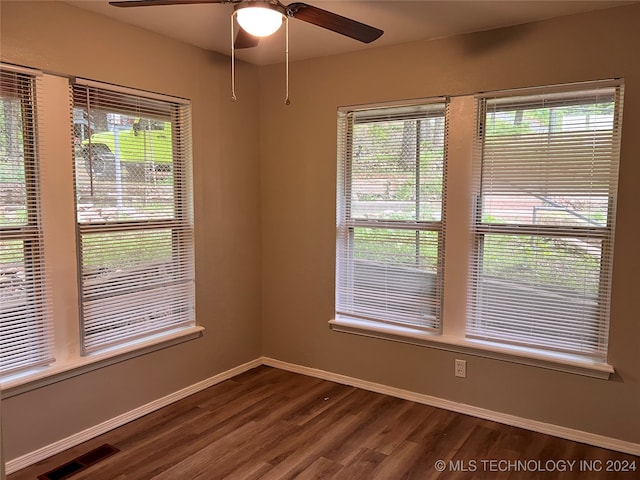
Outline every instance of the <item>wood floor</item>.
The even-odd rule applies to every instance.
[[[8,480],[33,479],[105,443],[118,447],[120,452],[72,476],[73,480],[135,480],[298,479],[528,479],[546,478],[553,479],[640,479],[640,458],[568,441],[355,388],[268,367],[258,367],[155,412],[83,444],[9,476]],[[607,465],[616,470],[635,461],[636,473],[606,472]],[[444,464],[443,472],[436,470]]]

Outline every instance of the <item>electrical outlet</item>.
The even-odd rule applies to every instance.
[[[456,359],[455,362],[455,376],[458,377],[466,378],[466,360]]]

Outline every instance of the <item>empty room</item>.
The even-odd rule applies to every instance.
[[[640,469],[640,320],[635,302],[640,296],[640,187],[640,1],[314,1],[286,4],[275,1],[145,0],[141,2],[0,0],[0,471],[8,480],[226,479],[638,478]],[[267,14],[273,25],[251,25],[252,13]]]

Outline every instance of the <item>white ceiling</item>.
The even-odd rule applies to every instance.
[[[633,3],[638,0],[606,1],[595,0],[579,1],[544,0],[540,1],[516,0],[487,1],[481,0],[418,1],[380,0],[357,1],[347,0],[308,0],[307,3],[379,28],[386,31],[381,38],[368,45],[296,19],[290,19],[290,60],[298,60],[420,40],[430,39],[530,22],[542,19]],[[234,5],[224,4],[162,6],[128,8],[111,7],[105,0],[67,0],[66,3],[110,17],[209,50],[229,55],[231,40],[230,16]],[[275,35],[261,41],[258,47],[237,51],[237,58],[260,65],[284,62],[284,29],[280,29]]]

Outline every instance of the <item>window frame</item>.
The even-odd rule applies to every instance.
[[[443,318],[440,332],[430,332],[407,326],[384,324],[363,319],[348,318],[334,314],[328,323],[332,331],[398,342],[402,343],[542,368],[600,379],[607,379],[616,371],[606,358],[590,358],[569,353],[530,347],[523,345],[503,344],[467,337],[468,303],[470,297],[472,257],[474,238],[472,228],[477,208],[476,188],[478,176],[477,148],[478,108],[478,96],[526,94],[543,89],[552,89],[557,92],[579,89],[592,82],[572,83],[453,95],[448,97],[447,177],[442,191],[446,192],[445,203],[449,206],[442,215],[447,231],[444,260]],[[624,85],[623,79],[612,79],[597,82]],[[340,172],[338,168],[338,197],[337,210],[339,219]],[[338,153],[340,159],[341,138],[339,133],[338,140]],[[403,100],[385,104],[404,104],[408,102]]]
[[[39,212],[43,234],[41,238],[46,254],[44,261],[48,280],[51,284],[51,315],[49,325],[52,339],[51,358],[47,363],[10,374],[0,376],[0,388],[5,399],[70,378],[172,346],[195,340],[203,336],[204,327],[194,324],[184,328],[164,331],[82,356],[79,328],[79,302],[77,230],[75,207],[75,186],[73,168],[74,147],[72,142],[74,127],[71,101],[69,96],[70,82],[76,78],[58,74],[38,72],[36,107],[39,115],[38,152],[43,161],[40,181],[41,207]],[[191,197],[182,199],[180,207],[186,215],[193,215],[193,200],[190,192]],[[186,137],[184,147],[191,154],[190,136]],[[149,92],[150,96],[163,99],[176,98]],[[124,87],[116,87],[127,93],[140,91]],[[29,72],[33,69],[15,66],[17,70]],[[193,180],[190,161],[188,180]],[[86,80],[97,85],[105,84]]]
[[[0,63],[1,74],[4,82],[10,83],[9,88],[14,94],[6,97],[14,97],[19,101],[21,113],[20,133],[22,137],[22,160],[24,172],[25,204],[26,215],[24,224],[18,225],[0,226],[0,237],[3,241],[20,241],[22,245],[24,271],[28,294],[24,295],[28,306],[21,305],[19,311],[33,312],[33,317],[28,317],[33,323],[29,329],[31,333],[27,340],[21,334],[21,339],[17,342],[18,350],[13,349],[11,367],[0,373],[3,377],[18,375],[25,371],[49,365],[55,360],[53,349],[53,330],[51,322],[51,311],[50,284],[46,271],[41,213],[41,181],[39,143],[38,139],[40,127],[37,109],[40,71]],[[16,315],[16,311],[6,310],[7,318],[20,319],[25,313]]]
[[[183,99],[82,79],[75,79],[70,86],[72,108],[86,108],[89,118],[93,107],[112,114],[134,116],[145,119],[149,116],[164,116],[171,121],[171,155],[172,201],[171,216],[166,213],[157,218],[150,214],[141,219],[96,221],[80,218],[80,204],[78,190],[81,181],[78,167],[74,168],[78,248],[78,265],[80,292],[80,327],[81,355],[89,355],[150,337],[158,334],[195,327],[195,303],[192,186],[190,138],[190,102]],[[171,259],[167,265],[171,267],[169,283],[156,284],[152,278],[138,280],[116,293],[105,285],[98,293],[91,280],[92,273],[84,261],[85,255],[84,239],[101,234],[137,233],[154,232],[171,232]],[[139,318],[132,315],[114,317],[114,323],[105,323],[90,313],[92,303],[104,299],[139,297],[133,307],[141,308],[144,292],[180,286],[189,290],[180,296],[178,302],[163,306],[172,309],[179,307],[186,310],[185,317],[180,321],[152,319],[159,315],[161,319],[165,315],[156,309]],[[116,180],[106,182],[107,192],[122,196],[124,181],[120,178],[123,164],[117,159]],[[93,178],[91,146],[92,142],[89,136],[88,145],[90,155],[89,182],[92,194],[97,180]],[[140,268],[130,271],[127,267],[119,275],[121,281],[125,276],[140,275]],[[109,330],[100,341],[99,329]],[[109,271],[114,267],[104,264],[103,268]],[[111,310],[102,315],[115,313]],[[150,260],[146,264],[156,263]],[[148,119],[149,126],[153,120]]]
[[[473,248],[471,256],[471,278],[468,305],[467,338],[484,340],[490,343],[520,346],[548,351],[556,351],[600,362],[606,362],[608,340],[610,297],[613,262],[613,248],[615,223],[621,118],[623,83],[618,81],[602,81],[567,85],[538,87],[520,91],[506,91],[495,94],[478,95],[476,147],[475,159],[476,165],[475,198],[471,229],[473,233]],[[512,222],[492,222],[483,220],[484,209],[485,137],[488,112],[487,102],[491,99],[500,105],[501,110],[515,109],[514,99],[519,99],[517,108],[525,109],[522,102],[530,108],[540,102],[540,108],[551,108],[559,106],[591,105],[595,101],[590,99],[599,89],[613,89],[613,116],[611,134],[612,153],[607,165],[611,170],[607,195],[607,214],[605,224],[601,226],[591,223],[587,226],[576,226],[569,223],[547,224]],[[479,326],[484,320],[479,312],[480,292],[484,266],[485,242],[494,235],[503,235],[524,238],[528,237],[541,239],[550,238],[571,240],[576,239],[601,241],[598,277],[597,310],[595,317],[598,334],[594,334],[597,345],[591,347],[581,340],[561,341],[561,335],[567,335],[565,328],[558,328],[555,339],[546,341],[533,334],[528,335],[529,341],[521,334],[493,334]],[[513,322],[504,322],[514,328],[522,323],[516,317]],[[556,180],[564,177],[566,182],[567,175],[553,175]],[[530,313],[535,313],[535,309],[531,308]],[[585,292],[582,299],[588,298]],[[542,254],[538,249],[536,255]]]
[[[339,134],[338,161],[336,260],[336,304],[335,319],[348,321],[362,321],[393,328],[409,328],[427,332],[441,332],[443,293],[444,255],[445,183],[447,159],[447,119],[448,98],[444,97],[435,98],[417,99],[407,102],[392,102],[342,107],[338,109]],[[376,219],[358,218],[352,214],[352,202],[351,187],[353,183],[353,129],[356,124],[375,123],[381,121],[401,121],[408,120],[420,121],[432,117],[442,117],[444,121],[443,131],[442,190],[440,201],[440,220],[419,220],[421,199],[419,192],[421,176],[420,146],[419,132],[416,138],[416,161],[414,177],[416,193],[414,201],[416,205],[416,218],[403,220],[395,219]],[[436,243],[437,248],[434,314],[425,319],[425,324],[420,324],[416,321],[386,317],[382,311],[372,312],[372,316],[357,312],[353,305],[358,289],[354,284],[355,270],[354,240],[356,229],[369,229],[375,231],[416,232],[414,241],[416,264],[420,261],[420,235],[424,232],[434,232],[437,238]]]

